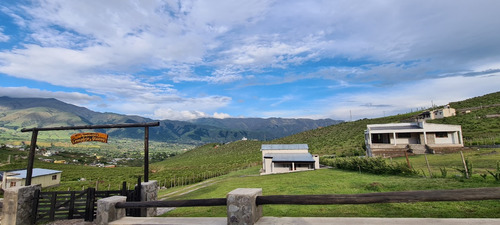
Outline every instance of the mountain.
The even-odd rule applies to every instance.
[[[239,140],[245,137],[249,139],[268,140],[278,138],[316,128],[327,126],[341,122],[337,120],[325,119],[321,120],[272,118],[268,119],[252,118],[237,118],[221,119],[203,118],[197,120],[187,121],[162,120],[159,127],[150,127],[150,140],[178,143],[200,144],[212,142],[227,142]],[[0,134],[3,139],[13,138],[14,139],[25,138],[26,135],[19,132],[21,128],[42,127],[49,127],[85,125],[132,123],[142,123],[155,121],[148,118],[110,113],[95,112],[88,109],[63,102],[56,99],[32,98],[20,98],[0,97]],[[138,128],[99,130],[117,138],[142,138],[145,130]],[[40,136],[41,139],[46,138],[66,138],[75,131],[57,131],[48,136]]]
[[[270,140],[318,128],[324,127],[343,122],[339,120],[323,119],[318,120],[304,119],[269,118],[267,119],[259,118],[229,118],[225,119],[207,118],[201,118],[190,121],[196,124],[212,126],[224,128],[232,130],[242,130],[256,132],[261,135],[264,135],[256,139],[263,140]]]

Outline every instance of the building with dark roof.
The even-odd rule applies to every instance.
[[[260,174],[266,174],[283,173],[299,171],[312,170],[319,168],[319,156],[310,154],[308,150],[308,144],[265,144],[261,146],[262,158],[263,167]]]

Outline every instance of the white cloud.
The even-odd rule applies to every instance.
[[[0,10],[17,25],[19,41],[13,48],[0,50],[0,73],[13,77],[38,81],[66,88],[77,88],[102,97],[101,105],[130,114],[171,115],[176,117],[225,116],[216,112],[229,105],[232,97],[221,90],[212,91],[209,97],[194,97],[184,93],[182,88],[196,82],[204,82],[207,88],[216,89],[234,84],[241,92],[253,85],[265,85],[272,89],[277,84],[294,84],[299,89],[305,80],[325,80],[325,88],[344,89],[357,87],[376,91],[363,95],[357,93],[341,97],[345,104],[333,105],[339,109],[331,114],[344,117],[349,110],[361,117],[381,116],[383,112],[401,112],[408,108],[428,104],[430,100],[410,100],[404,93],[415,93],[422,96],[414,99],[434,98],[438,102],[445,98],[428,96],[437,87],[428,84],[446,85],[443,80],[463,87],[462,81],[473,83],[479,88],[480,82],[490,82],[473,74],[500,69],[500,33],[493,28],[500,27],[498,12],[500,1],[443,0],[438,2],[412,0],[408,1],[268,1],[262,0],[234,1],[110,1],[90,0],[84,1],[40,0],[25,3],[0,3]],[[0,42],[12,41],[11,26],[7,36],[3,30],[8,28],[2,24],[0,31]],[[282,107],[294,99],[290,95],[266,106]],[[292,111],[298,115],[321,115],[318,109],[307,112]],[[278,109],[275,116],[294,114],[286,109]],[[465,94],[449,89],[451,98],[458,98]],[[262,88],[260,99],[275,97]],[[384,92],[380,94],[377,87],[368,87],[373,84],[384,85]],[[380,99],[388,100],[392,104],[383,104]],[[406,108],[389,105],[407,104]],[[381,112],[376,106],[385,106]]]
[[[218,113],[216,112],[211,115],[203,112],[197,111],[176,111],[172,109],[159,109],[154,111],[154,118],[160,119],[177,120],[185,121],[190,120],[201,118],[213,117],[214,118],[222,119],[232,117],[228,114],[222,113]]]
[[[3,33],[4,31],[4,30],[1,26],[0,29],[0,42],[7,42],[10,38],[9,36]]]
[[[56,92],[25,87],[0,87],[0,96],[7,96],[17,98],[54,98],[64,102],[78,105],[82,105],[91,103],[93,101],[97,101],[101,98],[97,96],[93,96],[81,93],[75,92],[70,92],[56,91]]]
[[[475,77],[465,77],[461,76],[422,80],[417,82],[407,83],[388,87],[370,88],[366,88],[366,92],[362,90],[355,93],[340,94],[315,103],[319,106],[326,105],[329,109],[323,107],[318,111],[330,112],[325,117],[338,119],[349,120],[351,114],[354,119],[381,117],[385,115],[392,115],[400,113],[405,113],[431,107],[432,104],[439,105],[444,105],[454,101],[459,101],[478,96],[498,91],[498,85],[500,82],[500,72],[494,75]]]

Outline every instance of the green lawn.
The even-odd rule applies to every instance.
[[[418,177],[385,176],[342,171],[331,169],[324,169],[313,171],[284,174],[257,176],[258,166],[250,169],[221,177],[219,182],[213,185],[190,193],[176,199],[190,199],[223,198],[231,191],[237,188],[263,188],[263,195],[295,195],[318,194],[348,194],[415,190],[452,189],[482,187],[499,187],[500,183],[490,181],[479,182],[470,180],[462,181],[455,179],[433,179]],[[489,201],[449,202],[380,204],[354,205],[329,205],[309,206],[287,205],[264,205],[264,216],[290,216],[294,217],[303,216],[348,217],[436,217],[445,218],[449,217],[468,218],[500,217],[500,201]],[[163,216],[226,216],[226,207],[188,207],[186,208],[177,208]]]

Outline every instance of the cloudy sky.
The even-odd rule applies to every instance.
[[[144,116],[155,119],[187,120],[202,117],[261,117],[354,119],[378,117],[406,112],[499,91],[500,83],[500,0],[438,0],[395,1],[335,0],[316,1],[310,0],[263,1],[245,0],[156,1],[96,0],[35,0],[31,1],[0,1],[0,96],[54,98],[101,112],[111,112]]]

